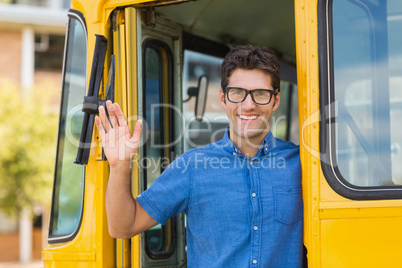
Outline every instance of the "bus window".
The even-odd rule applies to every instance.
[[[82,100],[86,92],[86,73],[87,45],[86,32],[83,19],[78,13],[70,12],[65,53],[65,61],[62,94],[62,102],[60,115],[56,165],[55,172],[55,178],[49,232],[49,243],[68,241],[72,239],[79,229],[82,213],[84,178],[84,166],[73,164],[79,143],[83,117],[82,106]]]
[[[143,83],[144,87],[143,95],[144,97],[144,109],[143,114],[147,125],[146,134],[146,141],[142,160],[144,187],[146,189],[160,176],[162,172],[167,166],[173,156],[173,144],[170,144],[173,137],[171,130],[172,123],[171,108],[163,104],[170,104],[172,100],[171,94],[173,91],[168,80],[171,76],[172,64],[172,57],[169,48],[159,41],[153,40],[146,40],[144,46],[144,69],[145,74]],[[159,224],[145,232],[145,248],[148,256],[152,259],[162,259],[170,257],[173,253],[175,248],[175,239],[171,231],[175,228],[174,223],[176,221],[171,219],[164,225]]]
[[[220,87],[220,66],[223,60],[222,58],[212,56],[189,50],[185,50],[184,53],[183,76],[183,98],[188,99],[187,88],[197,86],[198,80],[202,75],[207,75],[209,79],[209,84],[207,94],[207,98],[204,115],[202,121],[197,121],[194,114],[195,104],[195,98],[191,98],[188,102],[183,102],[183,109],[185,128],[184,150],[186,151],[192,148],[203,146],[216,141],[222,138],[226,127],[228,124],[227,116],[220,103],[219,93]]]
[[[397,198],[401,196],[402,174],[401,164],[402,158],[402,129],[399,123],[402,112],[402,34],[402,2],[397,0],[379,1],[334,0],[332,4],[332,52],[328,49],[328,63],[332,76],[328,77],[329,83],[328,91],[322,88],[327,100],[323,101],[328,107],[321,107],[322,111],[328,111],[326,122],[332,122],[325,128],[328,144],[322,148],[327,148],[324,165],[331,165],[325,173],[329,183],[333,185],[338,181],[349,189],[343,192],[345,196],[354,199],[378,199]],[[334,185],[340,189],[339,193],[342,194],[342,187]],[[345,192],[352,190],[349,194]]]

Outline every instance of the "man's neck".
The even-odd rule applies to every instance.
[[[244,138],[232,139],[230,136],[230,139],[236,146],[240,151],[242,154],[247,156],[250,158],[254,157],[257,154],[264,139],[268,133],[264,134],[266,135],[262,135],[252,138]]]

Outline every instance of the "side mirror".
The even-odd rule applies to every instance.
[[[182,102],[186,102],[188,101],[194,96],[196,97],[195,110],[195,117],[197,121],[201,121],[204,113],[205,111],[206,100],[207,96],[208,84],[209,80],[207,75],[203,75],[199,78],[198,82],[198,86],[196,87],[192,87],[188,88],[187,92],[189,97],[185,100]]]

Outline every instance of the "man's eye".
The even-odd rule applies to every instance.
[[[264,97],[269,96],[269,92],[265,91],[255,91],[254,94],[254,96],[259,97]]]
[[[244,92],[241,90],[232,90],[230,93],[234,95],[244,95]]]
[[[260,96],[264,96],[265,95],[264,92],[255,92],[254,95],[260,97]]]

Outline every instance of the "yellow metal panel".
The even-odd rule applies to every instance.
[[[182,2],[186,2],[189,0],[172,0],[168,1],[148,0],[94,0],[96,1],[90,0],[81,0],[82,4],[86,6],[91,6],[92,10],[90,18],[93,20],[90,22],[95,22],[95,23],[103,21],[108,17],[111,11],[117,7],[129,6],[136,5],[142,6],[147,5],[165,5],[173,3]],[[77,0],[72,0],[74,3],[79,1]]]
[[[137,100],[138,92],[138,74],[137,67],[138,61],[137,52],[137,28],[141,26],[137,24],[137,10],[134,8],[126,8],[125,12],[127,29],[126,27],[127,66],[127,98],[128,108],[127,113],[129,118],[128,123],[130,130],[133,131],[135,123],[137,119],[138,111],[138,98]],[[131,259],[132,267],[140,267],[140,234],[131,239]],[[133,160],[132,177],[132,193],[135,198],[139,193],[139,174],[137,165],[138,155],[136,155]]]
[[[328,220],[322,220],[322,250],[323,254],[321,267],[330,268],[354,268],[358,267],[371,268],[376,268],[383,267],[390,268],[402,267],[402,256],[401,251],[402,231],[395,232],[395,230],[400,230],[402,225],[402,218],[373,218],[371,219]]]
[[[115,74],[115,102],[119,103],[120,105],[122,102],[122,94],[120,90],[119,91],[121,82],[120,79],[121,79],[120,74],[120,66],[119,61],[120,57],[119,53],[119,49],[117,49],[119,46],[118,38],[119,39],[118,31],[117,30],[113,32],[113,41],[114,53],[116,58],[115,69],[116,67]]]
[[[131,255],[130,248],[130,240],[128,239],[116,239],[116,267],[119,268],[126,268],[131,267],[131,262],[130,253]]]
[[[376,218],[397,217],[401,217],[402,213],[402,207],[361,207],[347,207],[343,208],[320,209],[320,220],[327,219],[340,219],[361,218]],[[356,245],[360,243],[360,241],[355,241]]]
[[[137,49],[137,20],[136,9],[132,8],[126,8],[125,12],[126,20],[126,39],[127,74],[127,81],[128,117],[130,117],[129,124],[130,130],[133,131],[135,123],[136,117],[138,115],[137,104],[138,103],[137,98]]]
[[[46,252],[42,254],[42,258],[45,260],[62,261],[94,261],[96,255],[93,251],[93,253],[69,253],[51,252]]]
[[[334,208],[332,209],[341,208],[375,208],[396,207],[402,207],[402,200],[377,200],[373,201],[363,201],[341,202],[321,202],[319,206],[320,209],[329,209]]]
[[[132,267],[141,267],[140,264],[141,257],[140,254],[141,253],[140,248],[140,241],[141,235],[134,236],[136,237],[131,238],[131,259]]]
[[[118,37],[119,53],[119,82],[120,80],[119,86],[120,86],[119,90],[121,93],[121,102],[120,104],[122,109],[125,114],[127,114],[127,87],[126,80],[127,82],[126,67],[126,59],[125,38],[125,25],[121,24],[117,27],[119,28],[118,34],[119,38]]]
[[[101,21],[102,19],[103,13],[105,9],[112,9],[117,7],[133,5],[143,3],[151,2],[155,2],[157,0],[111,0],[113,1],[107,0],[97,0],[97,3],[94,4],[98,7],[97,8],[96,21]],[[107,4],[105,3],[108,2]]]
[[[318,151],[319,145],[318,108],[318,70],[317,21],[317,1],[299,0],[295,2],[296,43],[298,94],[299,106],[300,144],[300,153],[302,168],[303,202],[304,200],[304,243],[308,250],[308,259],[309,267],[320,267],[321,261],[319,206],[320,179],[319,181],[320,167]]]
[[[116,56],[116,80],[115,101],[119,103],[124,113],[124,114],[128,114],[128,99],[127,90],[128,86],[127,65],[127,55],[129,51],[126,46],[126,17],[124,12],[119,12],[117,15],[117,28],[114,33],[115,39],[114,45],[115,50],[114,52]],[[130,239],[116,239],[116,267],[121,268],[131,267],[130,246]]]
[[[329,202],[327,201],[341,203],[341,202],[345,202],[349,201],[349,200],[341,196],[335,192],[334,191],[328,184],[326,180],[324,175],[321,172],[320,177],[320,200],[323,202]]]

